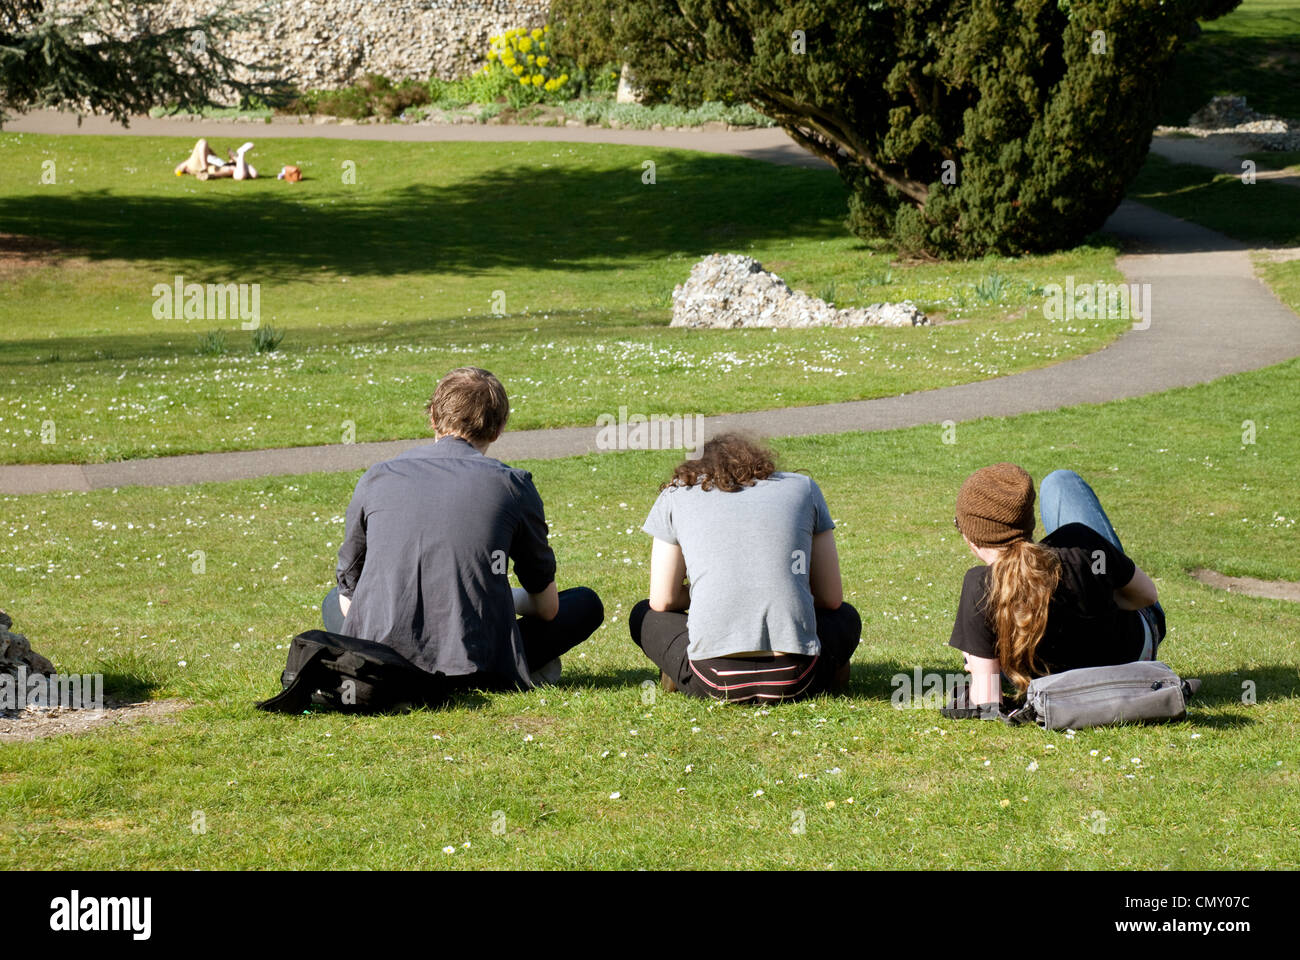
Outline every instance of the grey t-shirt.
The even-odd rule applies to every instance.
[[[665,543],[681,545],[690,582],[691,598],[688,621],[690,659],[699,660],[756,650],[811,655],[821,652],[808,573],[813,535],[835,528],[824,498],[816,482],[801,474],[778,472],[734,493],[677,485],[662,490],[642,529]]]
[[[457,437],[445,437],[434,444],[418,447],[370,468],[359,481],[348,509],[336,574],[340,595],[353,598],[342,632],[390,646],[427,671],[452,676],[480,674],[491,684],[530,686],[528,669],[516,620],[506,559],[512,560],[521,586],[531,593],[541,592],[555,577],[556,566],[540,497],[527,473],[479,453],[471,444]]]

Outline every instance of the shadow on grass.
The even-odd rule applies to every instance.
[[[1244,191],[1240,176],[1193,164],[1176,164],[1153,154],[1148,159],[1128,192],[1127,199],[1146,204],[1168,214],[1189,220],[1253,246],[1294,246],[1300,244],[1300,190],[1292,186],[1260,180]],[[1178,252],[1196,252],[1240,248],[1235,243],[1230,246],[1200,243],[1196,237],[1179,240]]]
[[[126,703],[138,703],[150,700],[154,691],[162,685],[155,677],[147,676],[138,673],[109,670],[102,673],[104,695],[106,699]]]
[[[1192,699],[1191,705],[1204,707],[1237,705],[1288,700],[1300,698],[1300,670],[1293,666],[1278,665],[1253,668],[1242,667],[1235,671],[1201,675],[1202,687]]]
[[[341,274],[387,276],[437,271],[471,274],[521,267],[543,270],[597,271],[618,269],[625,261],[679,254],[693,259],[706,253],[743,249],[753,241],[794,235],[815,239],[844,237],[845,192],[833,172],[774,166],[743,158],[680,152],[659,157],[655,184],[642,183],[640,161],[625,168],[513,166],[474,174],[445,185],[414,183],[384,192],[360,193],[328,180],[299,185],[291,194],[255,180],[240,190],[183,195],[171,183],[150,195],[103,190],[31,193],[0,198],[0,220],[6,230],[54,241],[91,258],[185,262],[186,279],[201,282],[298,281],[321,269]]]
[[[1227,94],[1246,95],[1250,106],[1262,112],[1300,118],[1300,94],[1295,79],[1300,68],[1300,39],[1274,10],[1243,11],[1239,8],[1230,15],[1243,27],[1250,21],[1259,33],[1277,32],[1274,37],[1248,36],[1236,31],[1210,29],[1194,40],[1175,59],[1170,76],[1162,86],[1160,98],[1160,122],[1177,126],[1185,125],[1191,115],[1216,95]]]
[[[647,659],[643,668],[633,669],[622,669],[597,673],[576,673],[571,675],[565,672],[556,686],[561,689],[577,689],[606,690],[616,688],[624,688],[639,694],[639,687],[647,680],[654,681],[656,691],[663,693],[662,688],[658,687],[659,668]]]

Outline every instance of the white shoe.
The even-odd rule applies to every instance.
[[[555,685],[561,679],[562,665],[560,658],[556,658],[531,672],[531,679],[534,685],[539,686]]]

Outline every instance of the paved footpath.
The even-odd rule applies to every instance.
[[[1215,232],[1126,200],[1108,220],[1105,228],[1122,239],[1126,251],[1117,264],[1129,282],[1151,284],[1150,327],[1129,330],[1101,351],[1035,370],[979,382],[878,399],[707,417],[706,434],[733,427],[771,436],[883,430],[1032,412],[1143,395],[1271,365],[1300,354],[1300,319],[1255,277],[1248,247]],[[0,493],[13,494],[144,485],[160,486],[315,472],[358,470],[430,439],[188,455],[100,464],[0,466]],[[778,130],[695,132],[616,131],[587,128],[456,126],[327,126],[306,126],[303,135],[377,139],[444,140],[558,140],[688,148],[750,156],[778,163],[819,164]],[[597,429],[593,426],[507,432],[491,453],[504,460],[547,459],[596,452]],[[241,138],[282,134],[280,125],[220,124],[137,120],[130,133]],[[76,132],[75,123],[43,113],[5,126],[30,132]],[[112,133],[112,124],[87,119],[80,133]]]

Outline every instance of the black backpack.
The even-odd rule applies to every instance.
[[[291,643],[286,666],[281,675],[282,690],[277,696],[255,704],[261,710],[295,713],[302,712],[310,705],[353,713],[371,713],[421,705],[435,705],[446,699],[449,687],[446,677],[421,670],[396,651],[379,643],[320,630],[311,630],[296,636]]]

